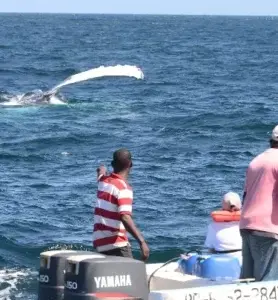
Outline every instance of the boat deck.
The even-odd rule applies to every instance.
[[[207,279],[198,277],[191,275],[187,275],[182,273],[178,271],[178,267],[177,263],[170,263],[170,264],[157,271],[154,275],[151,280],[150,289],[151,291],[155,290],[174,289],[179,289],[192,288],[208,286],[212,286],[221,285],[234,282],[230,281],[231,282],[223,281],[214,281]],[[164,264],[148,264],[146,270],[147,268],[147,275],[148,279],[151,274],[157,269]]]

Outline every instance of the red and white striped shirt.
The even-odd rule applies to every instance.
[[[97,251],[102,252],[129,245],[126,230],[121,220],[121,215],[126,214],[132,215],[133,190],[124,179],[123,177],[118,174],[112,173],[108,176],[103,176],[99,179],[96,204],[94,214],[93,244]]]

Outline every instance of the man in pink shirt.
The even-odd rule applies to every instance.
[[[240,226],[243,244],[242,253],[243,257],[243,261],[241,278],[254,278],[258,281],[278,280],[278,125],[273,129],[270,141],[270,148],[260,154],[251,161],[247,170],[246,175]]]

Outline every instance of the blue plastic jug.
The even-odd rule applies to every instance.
[[[194,266],[193,274],[198,277],[202,277],[202,268],[201,268],[203,263],[204,263],[205,260],[211,257],[211,255],[199,255],[201,256],[197,257],[196,262]]]
[[[187,254],[182,256],[179,263],[180,268],[184,274],[186,274],[190,275],[194,274],[194,269],[197,259],[199,256],[199,254],[195,253],[189,253]]]
[[[196,265],[196,275],[200,277],[205,278],[212,280],[234,280],[239,279],[240,275],[241,267],[239,261],[237,257],[231,255],[221,254],[217,254],[207,257],[202,257],[198,258]]]

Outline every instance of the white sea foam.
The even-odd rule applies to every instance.
[[[19,296],[20,292],[17,285],[26,280],[27,277],[32,276],[32,277],[37,276],[37,272],[33,271],[29,269],[21,269],[23,270],[15,269],[3,269],[1,270],[0,271],[0,299],[5,300],[10,300],[15,297],[14,296],[15,294],[17,298]]]

